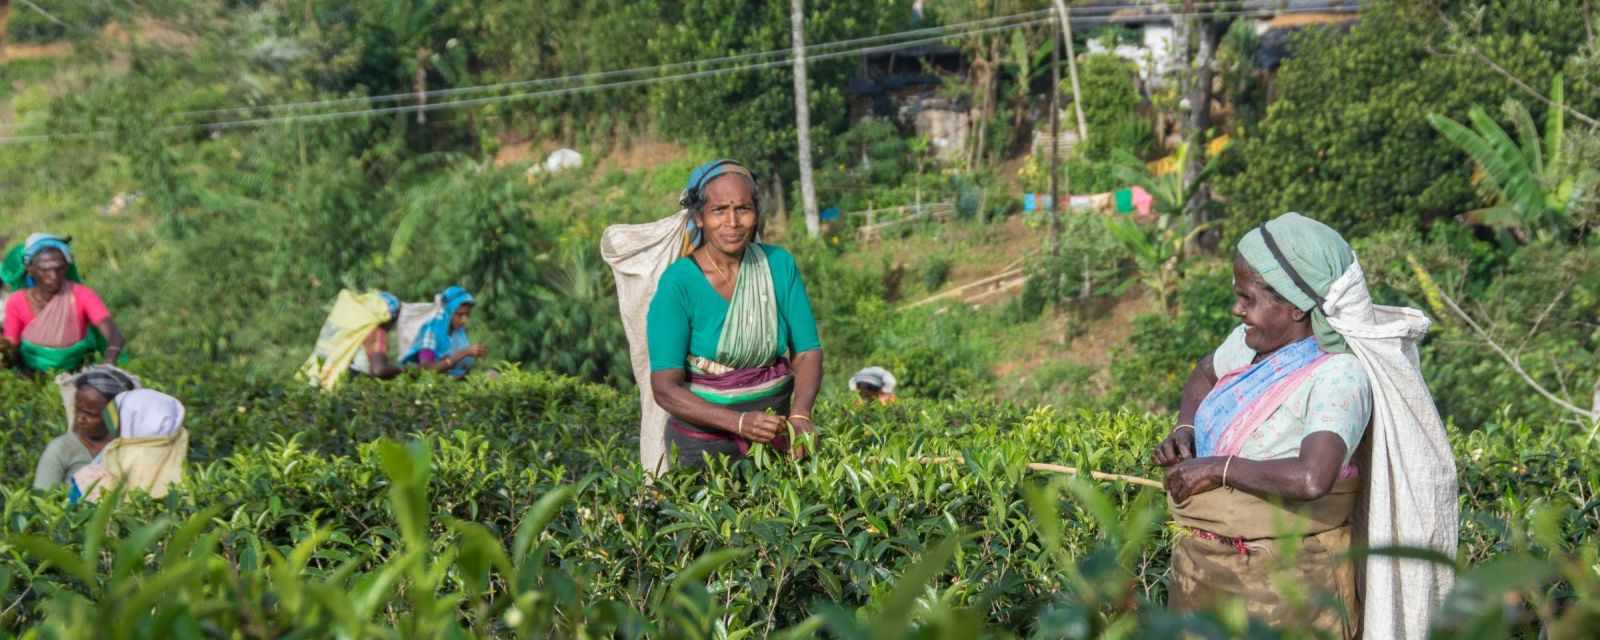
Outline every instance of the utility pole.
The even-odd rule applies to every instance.
[[[10,0],[0,0],[0,53],[3,53],[6,46],[9,19],[11,9]]]
[[[1066,6],[1064,0],[1054,0],[1060,23],[1066,42],[1069,72],[1074,96],[1074,103],[1078,128],[1078,142],[1082,143],[1087,139],[1088,129],[1082,105],[1081,90],[1075,59],[1075,49],[1070,20],[1070,11]]]
[[[791,15],[793,58],[793,67],[797,133],[799,149],[798,158],[802,198],[808,235],[814,238],[820,235],[820,227],[812,169],[812,159],[809,129],[809,110],[804,42],[803,9],[803,0],[791,0]]]
[[[1051,144],[1051,169],[1050,180],[1051,202],[1050,213],[1051,239],[1051,257],[1059,257],[1060,251],[1062,226],[1060,216],[1060,205],[1061,195],[1058,183],[1058,178],[1060,171],[1060,129],[1059,125],[1060,115],[1059,103],[1060,97],[1060,75],[1059,70],[1061,29],[1058,24],[1058,28],[1052,31],[1050,102]]]

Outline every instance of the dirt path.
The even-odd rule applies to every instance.
[[[1040,320],[1038,334],[1019,337],[1025,343],[1017,345],[1006,359],[996,364],[992,370],[999,379],[1017,376],[1051,362],[1066,362],[1103,371],[1108,367],[1117,347],[1126,343],[1133,331],[1133,320],[1140,315],[1157,312],[1159,307],[1145,295],[1137,292],[1112,303],[1100,316],[1089,318],[1082,334],[1070,339],[1066,337],[1069,319],[1064,315],[1049,317]]]
[[[65,42],[52,42],[43,44],[27,43],[17,43],[0,45],[0,64],[13,61],[61,58],[69,57],[73,52],[72,44]]]

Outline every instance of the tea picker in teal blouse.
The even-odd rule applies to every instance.
[[[692,249],[665,270],[651,302],[646,323],[654,400],[670,415],[667,442],[678,450],[677,463],[697,467],[712,455],[746,456],[752,443],[767,444],[798,457],[805,454],[802,446],[788,442],[791,426],[798,434],[815,432],[810,413],[821,383],[822,353],[811,305],[793,256],[782,248],[757,241],[760,222],[754,176],[739,163],[723,160],[702,165],[692,173],[682,199],[694,226]]]

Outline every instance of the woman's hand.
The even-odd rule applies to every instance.
[[[1165,467],[1170,467],[1183,461],[1194,457],[1194,449],[1195,429],[1191,426],[1183,426],[1172,431],[1158,446],[1153,453],[1153,460],[1155,464]]]
[[[473,344],[463,350],[463,357],[485,358],[488,352],[486,346],[482,344]]]
[[[765,444],[770,443],[780,434],[786,433],[787,423],[784,418],[756,411],[742,413],[739,423],[735,426],[735,433],[751,441]]]
[[[1181,503],[1194,495],[1222,487],[1223,464],[1228,459],[1224,457],[1213,457],[1195,458],[1191,457],[1168,468],[1165,479],[1165,488],[1172,501]]]

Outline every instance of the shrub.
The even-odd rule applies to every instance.
[[[1123,150],[1142,157],[1148,153],[1153,140],[1152,126],[1148,120],[1139,115],[1138,110],[1143,100],[1136,85],[1137,69],[1135,64],[1110,53],[1084,55],[1080,68],[1080,84],[1084,97],[1084,116],[1090,132],[1088,138],[1076,152],[1078,156],[1091,161],[1112,161],[1115,150]]]
[[[872,364],[885,367],[896,374],[900,393],[920,398],[945,399],[980,397],[992,384],[991,367],[994,349],[984,338],[980,320],[974,312],[962,306],[950,306],[937,309],[922,307],[897,311],[877,328],[871,340],[872,348],[867,359]]]
[[[941,254],[928,257],[922,267],[922,283],[925,289],[930,292],[935,292],[947,282],[953,265],[952,260],[946,255]]]
[[[1107,231],[1105,218],[1092,213],[1062,212],[1061,248],[1058,256],[1051,256],[1048,245],[1042,247],[1037,257],[1030,260],[1027,267],[1029,277],[1017,302],[1014,315],[1018,319],[1030,319],[1038,316],[1044,309],[1070,301],[1080,304],[1119,295],[1129,282],[1131,256],[1119,241]]]
[[[1135,318],[1133,332],[1124,346],[1116,347],[1110,370],[1114,386],[1112,395],[1114,399],[1140,406],[1176,409],[1183,385],[1198,360],[1218,347],[1227,335],[1238,323],[1229,311],[1233,303],[1231,267],[1218,264],[1208,268],[1198,267],[1189,271],[1179,287],[1180,312],[1176,317],[1159,314],[1149,314]]]
[[[812,635],[822,624],[840,638],[866,638],[854,625],[953,624],[1005,634],[1062,632],[1075,628],[1222,625],[1240,635],[1244,618],[1205,613],[1178,619],[1161,609],[1171,533],[1162,532],[1157,497],[1133,485],[1066,485],[1030,473],[1025,463],[1042,461],[1116,473],[1148,475],[1147,454],[1167,425],[1128,413],[1067,412],[985,403],[903,401],[893,406],[824,404],[814,413],[825,434],[814,457],[797,464],[758,450],[752,459],[703,473],[675,472],[647,485],[635,461],[636,404],[631,397],[564,377],[513,371],[494,381],[359,380],[331,394],[252,381],[225,370],[202,376],[146,367],[137,373],[188,402],[196,452],[179,489],[160,501],[141,497],[65,509],[61,492],[33,493],[25,483],[29,464],[60,426],[58,397],[46,383],[0,375],[3,469],[5,631],[67,636],[168,637],[199,627],[227,635],[317,635],[334,628],[353,637],[430,635],[686,637],[714,626],[734,633]],[[1453,438],[1463,487],[1462,558],[1485,566],[1464,575],[1444,625],[1470,620],[1508,633],[1594,614],[1592,537],[1600,530],[1600,515],[1577,504],[1600,479],[1600,461],[1565,430],[1506,420]],[[1541,573],[1512,584],[1482,582],[1504,571],[1499,558]],[[1507,591],[1554,605],[1506,617]],[[918,463],[918,457],[961,457],[960,463]],[[1304,633],[1293,628],[1251,634],[1279,637]],[[909,606],[931,584],[926,610]]]
[[[1498,105],[1515,92],[1512,83],[1469,55],[1454,55],[1456,46],[1475,48],[1523,80],[1550,78],[1586,40],[1583,24],[1559,6],[1538,0],[1517,0],[1481,6],[1461,2],[1444,8],[1458,24],[1471,24],[1456,40],[1440,43],[1438,16],[1429,8],[1401,2],[1382,2],[1363,7],[1363,19],[1345,35],[1330,29],[1309,30],[1294,41],[1295,56],[1284,63],[1276,78],[1276,99],[1256,134],[1230,147],[1229,174],[1218,177],[1217,190],[1229,200],[1228,237],[1236,237],[1263,221],[1287,211],[1301,211],[1356,237],[1387,228],[1404,228],[1475,208],[1477,197],[1469,179],[1472,171],[1464,156],[1426,122],[1429,112],[1461,119],[1473,105]],[[1587,105],[1575,105],[1579,111],[1593,112],[1593,96]]]

